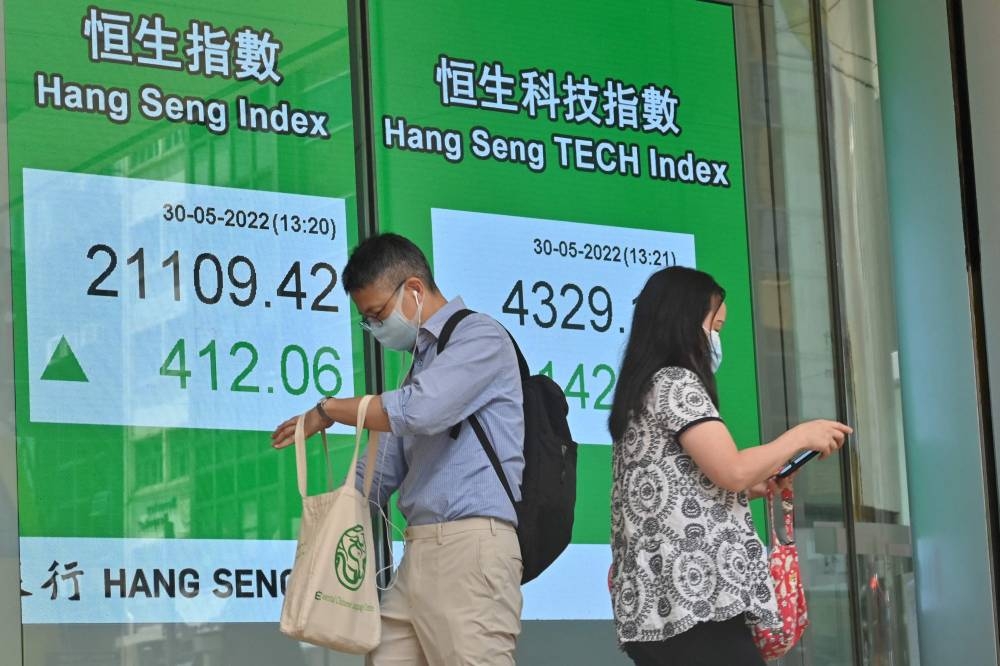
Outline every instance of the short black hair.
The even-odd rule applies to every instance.
[[[432,292],[438,292],[432,275],[429,263],[423,252],[410,240],[397,234],[385,233],[367,238],[353,250],[345,267],[342,272],[342,283],[346,292],[351,293],[369,286],[383,280],[391,286],[396,286],[412,276],[421,279]]]

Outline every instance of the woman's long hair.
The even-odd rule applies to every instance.
[[[624,435],[631,414],[640,410],[655,374],[664,367],[681,367],[692,371],[701,379],[713,402],[718,406],[717,388],[711,366],[711,349],[703,325],[705,318],[720,307],[725,297],[725,291],[708,273],[684,267],[669,267],[652,274],[636,300],[629,338],[620,370],[609,420],[609,427],[613,440],[617,441]]]

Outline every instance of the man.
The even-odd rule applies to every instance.
[[[517,498],[523,469],[523,415],[521,382],[515,350],[503,326],[482,313],[467,317],[456,328],[442,353],[437,355],[437,339],[450,316],[466,307],[460,298],[449,301],[438,291],[425,256],[410,240],[390,233],[367,239],[354,250],[342,274],[343,285],[362,315],[362,326],[386,347],[414,352],[411,370],[401,388],[384,392],[371,402],[364,426],[382,433],[371,499],[382,505],[398,488],[398,506],[407,521],[406,548],[394,585],[382,596],[382,643],[367,659],[374,666],[421,664],[439,666],[513,664],[522,600],[520,585],[522,566],[516,531],[516,512],[466,417],[476,413],[495,449]],[[307,413],[306,436],[337,422],[354,426],[359,399],[326,398]],[[292,444],[295,418],[284,422],[271,437],[276,448]],[[454,425],[463,424],[456,439],[450,435]],[[359,463],[358,484],[363,477],[364,461]]]

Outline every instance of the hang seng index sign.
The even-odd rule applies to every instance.
[[[232,31],[208,21],[192,18],[183,30],[167,25],[161,14],[135,14],[121,9],[106,9],[91,6],[82,20],[82,36],[88,41],[90,62],[133,66],[186,73],[190,75],[280,85],[284,78],[277,65],[282,43],[266,28],[243,27]],[[62,73],[38,71],[34,77],[35,101],[37,107],[104,115],[113,123],[128,124],[136,111],[144,119],[201,125],[218,136],[231,130],[230,101],[168,92],[153,83],[140,85],[136,91],[127,88],[69,81]],[[235,127],[244,130],[329,139],[329,112],[294,108],[286,99],[274,105],[254,104],[247,94],[235,96]]]
[[[354,158],[346,6],[309,0],[217,2],[199,7],[152,1],[88,5],[66,0],[38,3],[16,0],[5,5],[10,173],[23,618],[26,623],[276,621],[293,556],[299,510],[292,457],[269,450],[267,432],[323,395],[352,395],[363,382],[359,337],[339,275],[356,237]],[[343,451],[335,446],[335,464],[347,464]]]

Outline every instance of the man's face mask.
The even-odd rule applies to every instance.
[[[379,343],[388,348],[403,351],[412,351],[415,347],[422,314],[422,303],[416,291],[408,291],[402,287],[392,312],[386,319],[368,328]],[[417,304],[416,322],[407,319],[402,312],[403,299],[407,293],[411,294]]]

